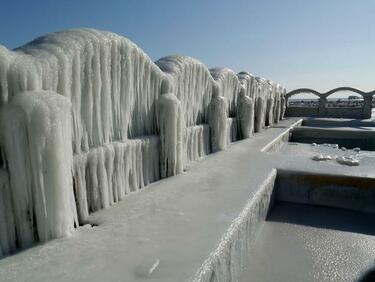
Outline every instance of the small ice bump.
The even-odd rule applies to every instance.
[[[314,156],[313,155],[312,160],[317,161],[323,161],[332,160],[332,157],[329,155],[328,155],[319,154]]]
[[[150,269],[149,272],[150,275],[156,270],[159,265],[160,261],[160,259],[157,259],[156,261]]]
[[[339,148],[338,144],[332,144],[331,147],[337,149]]]
[[[348,149],[345,147],[341,147],[342,152],[343,151],[346,151]]]
[[[339,157],[335,160],[340,164],[352,166],[359,166],[359,160],[354,158],[353,156],[345,157],[347,156],[343,156]]]
[[[361,149],[358,147],[356,147],[352,149],[354,152],[360,152]]]
[[[155,277],[160,275],[157,270],[160,264],[160,260],[161,259],[153,257],[155,258],[146,257],[143,261],[139,263],[139,264],[134,270],[134,272],[137,277],[144,278],[150,278],[151,274],[155,279]]]
[[[317,144],[315,143],[310,144],[313,146],[317,146]]]

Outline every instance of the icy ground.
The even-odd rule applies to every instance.
[[[240,281],[245,282],[251,281],[258,282],[271,281],[275,282],[294,281],[357,281],[363,272],[374,266],[375,258],[375,215],[356,212],[346,210],[279,202],[273,209],[267,221],[262,228],[255,245],[248,265],[242,275]]]
[[[97,212],[90,216],[91,226],[83,226],[69,238],[54,240],[0,260],[0,281],[141,281],[187,281],[196,274],[201,265],[217,247],[222,237],[241,212],[249,200],[253,199],[264,181],[274,172],[273,168],[279,168],[314,172],[375,177],[374,165],[364,163],[357,167],[344,166],[334,162],[318,162],[311,160],[310,155],[314,152],[306,151],[312,145],[287,145],[279,152],[261,152],[262,148],[274,141],[278,142],[280,138],[297,119],[288,119],[279,123],[277,127],[269,129],[251,138],[233,144],[225,151],[210,155],[205,159],[194,164],[186,173],[154,183],[138,193],[132,194],[121,202],[108,209]],[[320,249],[318,254],[324,257],[326,250]]]

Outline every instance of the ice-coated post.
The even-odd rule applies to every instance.
[[[183,169],[183,140],[182,115],[181,104],[177,97],[171,93],[172,89],[170,82],[166,79],[163,79],[161,86],[161,94],[158,101],[157,111],[157,115],[161,149],[160,150],[160,163],[161,177],[163,178],[175,175],[181,173]]]
[[[285,92],[286,92],[286,90],[284,87],[283,92],[281,98],[281,111],[280,120],[284,119],[287,106],[288,100],[288,99]]]
[[[238,113],[239,125],[241,137],[243,139],[248,138],[252,135],[254,128],[254,104],[252,99],[248,96],[246,96],[244,87],[241,87],[239,94],[238,107]]]
[[[267,100],[267,110],[266,108],[267,124],[268,126],[272,126],[274,121],[274,117],[273,113],[274,107],[274,102],[273,97],[269,97]]]
[[[225,98],[220,95],[220,87],[214,82],[212,89],[212,96],[209,108],[209,122],[211,137],[211,143],[212,151],[214,152],[226,149],[227,145],[227,118],[226,103]]]
[[[260,132],[263,128],[264,127],[265,113],[266,103],[264,98],[259,96],[260,97],[257,97],[255,105],[256,109],[256,114],[255,123],[255,127],[254,125],[255,132]]]

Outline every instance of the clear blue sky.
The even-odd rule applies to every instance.
[[[136,0],[132,1],[76,0],[37,0],[21,1],[1,0],[0,11],[0,44],[10,48],[15,48],[45,33],[74,27],[90,27],[114,32],[126,36],[137,44],[154,60],[170,54],[179,54],[192,56],[200,60],[210,67],[225,66],[237,71],[245,70],[281,83],[291,89],[299,87],[311,87],[321,91],[344,85],[354,86],[366,90],[375,89],[375,0],[303,0],[211,1],[199,0],[169,1]]]

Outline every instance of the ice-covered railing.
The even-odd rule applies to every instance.
[[[156,63],[166,74],[170,82],[169,91],[174,94],[181,103],[182,119],[182,132],[181,141],[183,145],[181,152],[181,158],[180,170],[190,162],[202,157],[211,151],[206,144],[210,145],[209,110],[212,96],[213,86],[215,82],[208,69],[204,64],[193,58],[186,56],[169,56],[159,59]]]
[[[160,178],[177,174],[189,163],[213,151],[225,149],[227,142],[228,116],[238,119],[239,129],[243,138],[249,137],[253,131],[254,119],[258,125],[258,131],[265,126],[267,118],[276,122],[280,105],[275,97],[280,94],[281,88],[270,82],[241,72],[237,79],[232,71],[225,69],[210,72],[204,64],[190,57],[176,56],[162,58],[154,64],[147,55],[132,42],[116,34],[90,29],[77,29],[48,34],[12,51],[0,46],[0,102],[1,106],[0,131],[1,170],[0,181],[0,211],[7,216],[7,221],[1,221],[0,239],[1,253],[6,254],[17,248],[27,247],[38,241],[42,242],[71,233],[75,226],[86,222],[89,213],[107,207],[120,200],[128,194]],[[267,108],[267,98],[276,101]],[[273,111],[272,119],[266,111]]]

